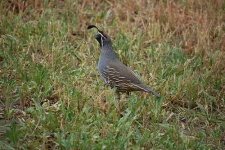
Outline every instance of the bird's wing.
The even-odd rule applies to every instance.
[[[106,66],[108,70],[113,72],[114,71],[117,77],[123,80],[127,81],[131,81],[131,82],[136,84],[140,84],[142,83],[139,77],[128,67],[121,62],[119,61],[113,62],[109,61],[107,64],[109,65]]]
[[[116,88],[120,91],[143,91],[151,93],[158,97],[160,95],[154,91],[149,87],[141,82],[141,81],[137,76],[131,69],[120,62],[112,62],[114,63],[108,62],[107,64],[101,72],[102,72],[101,75],[104,79],[107,84],[112,87],[118,87]]]

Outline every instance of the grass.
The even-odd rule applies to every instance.
[[[19,1],[0,1],[1,16],[0,29],[0,90],[0,149],[225,149],[225,94],[224,90],[225,80],[225,67],[224,63],[225,55],[225,30],[224,21],[225,3],[221,0],[214,2],[209,0],[171,1],[132,1],[128,0],[120,1],[116,0],[104,2],[84,1],[43,1],[39,0],[23,2]],[[124,98],[119,102],[114,99],[114,90],[106,88],[98,73],[97,64],[99,53],[99,46],[94,39],[95,30],[86,30],[88,24],[95,24],[112,38],[114,46],[121,60],[141,76],[142,80],[164,96],[158,100],[148,93],[135,92],[128,98]],[[123,117],[116,111],[120,102],[122,107]]]

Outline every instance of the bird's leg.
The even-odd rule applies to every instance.
[[[126,94],[126,98],[129,98],[131,93],[127,91]]]
[[[120,99],[120,94],[116,89],[115,95],[115,99],[118,100],[118,112],[120,113],[121,112]]]
[[[117,90],[115,93],[115,99],[120,100],[120,94]]]

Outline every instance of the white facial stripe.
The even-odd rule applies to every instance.
[[[97,33],[100,34],[101,38],[101,46],[103,47],[104,46],[103,39],[103,38],[106,39],[108,37],[106,37],[100,32]]]
[[[103,48],[103,39],[101,35],[101,45]]]
[[[107,38],[100,32],[97,33],[101,35],[101,37]]]

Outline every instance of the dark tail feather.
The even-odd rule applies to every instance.
[[[137,86],[142,89],[142,90],[146,92],[151,93],[157,97],[161,97],[160,96],[158,93],[153,90],[148,86],[144,84],[139,84],[137,85],[136,83],[136,87]]]

